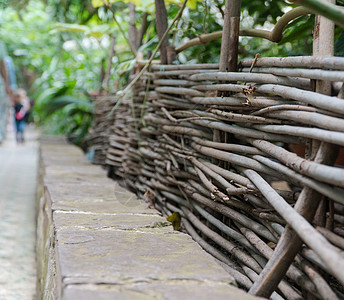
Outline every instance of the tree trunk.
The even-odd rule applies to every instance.
[[[136,25],[136,19],[135,6],[133,3],[129,2],[129,38],[131,45],[135,48],[133,49],[137,50],[139,46],[138,31]]]
[[[105,58],[104,58],[101,60],[100,69],[99,86],[99,94],[100,96],[103,90],[103,83],[105,75]]]
[[[148,28],[149,23],[147,19],[148,15],[148,14],[149,13],[145,12],[142,17],[142,21],[141,26],[139,33],[139,40],[138,38],[139,42],[138,41],[139,48],[142,44],[142,43],[144,35],[146,32]]]
[[[159,41],[162,39],[163,35],[167,29],[168,27],[168,21],[166,8],[164,0],[155,0],[156,16],[156,28],[159,39]],[[160,50],[160,56],[161,64],[167,64],[168,60],[167,55],[167,48],[169,44],[168,38],[166,38],[161,45]]]

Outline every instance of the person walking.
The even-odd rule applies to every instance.
[[[21,89],[17,89],[14,91],[13,98],[14,116],[15,120],[16,138],[17,143],[24,143],[24,131],[26,124],[30,107],[30,103],[25,90]]]

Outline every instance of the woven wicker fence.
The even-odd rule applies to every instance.
[[[267,263],[273,265],[281,259],[286,248],[294,247],[297,253],[285,276],[271,298],[300,299],[313,296],[319,299],[335,299],[343,297],[344,269],[344,168],[340,167],[344,144],[344,58],[332,57],[290,57],[286,58],[260,58],[256,60],[245,60],[240,63],[240,73],[219,73],[217,64],[153,66],[135,86],[130,96],[99,102],[99,118],[94,129],[102,139],[97,142],[98,149],[107,150],[106,159],[103,154],[97,157],[97,162],[112,167],[114,175],[119,176],[125,184],[167,216],[174,214],[174,226],[178,228],[178,213],[182,218],[182,230],[186,230],[205,250],[212,254],[235,279],[240,287],[249,290],[259,279],[259,275]],[[333,96],[322,95],[313,91],[315,80],[331,81]],[[115,104],[117,109],[108,115]]]

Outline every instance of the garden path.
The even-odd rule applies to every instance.
[[[23,300],[30,299],[35,299],[36,285],[35,239],[36,233],[35,208],[38,160],[38,133],[29,127],[26,132],[26,140],[25,144],[16,144],[13,132],[9,132],[7,139],[4,143],[0,145],[0,300],[5,300],[19,299]]]

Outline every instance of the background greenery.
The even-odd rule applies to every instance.
[[[135,62],[135,58],[114,21],[113,14],[97,0],[24,0],[18,1],[0,0],[0,39],[6,44],[9,54],[14,60],[20,85],[28,90],[31,98],[35,100],[33,118],[36,124],[43,126],[45,131],[52,133],[63,133],[75,136],[78,143],[87,132],[92,121],[93,99],[92,94],[100,89],[101,70],[107,69],[111,37],[116,37],[115,54],[111,63],[110,90],[105,92],[112,93],[126,85],[129,77],[129,73]],[[258,38],[240,37],[240,58],[254,57],[257,52],[264,56],[309,55],[312,51],[312,30],[314,21],[313,17],[307,16],[291,22],[285,32],[285,38],[279,43],[274,43]],[[222,30],[224,0],[190,0],[190,4],[184,12],[182,18],[170,34],[170,42],[177,46],[201,34]],[[271,29],[278,18],[292,6],[287,1],[276,1],[242,0],[242,9],[241,28],[260,28]],[[136,8],[136,25],[139,30],[144,12],[148,12],[148,28],[143,39],[143,44],[139,50],[146,56],[153,50],[157,43],[154,21],[154,0],[135,0]],[[177,63],[211,63],[219,61],[221,41],[217,40],[208,44],[190,48],[179,54]],[[124,32],[128,33],[129,23],[128,1],[113,1],[112,6],[116,17]],[[344,55],[344,36],[341,29],[336,29],[336,55]],[[179,7],[177,1],[166,1],[169,19],[175,16]],[[103,83],[103,89],[107,88]]]

